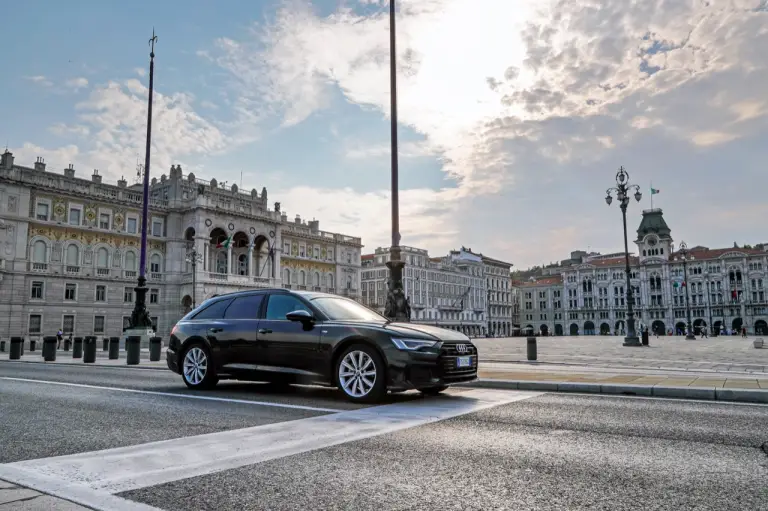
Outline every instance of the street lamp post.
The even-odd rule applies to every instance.
[[[625,250],[625,258],[627,313],[626,324],[627,322],[627,333],[623,345],[626,346],[638,347],[642,345],[636,333],[633,307],[634,303],[634,292],[631,284],[630,263],[628,248],[626,213],[628,205],[630,201],[630,192],[635,189],[634,198],[639,202],[642,197],[639,186],[629,183],[629,175],[622,166],[616,174],[616,187],[609,188],[605,199],[607,204],[611,205],[613,198],[612,194],[615,193],[622,213],[624,242]]]
[[[146,329],[151,328],[152,322],[146,307],[146,294],[148,290],[146,283],[147,229],[149,194],[150,159],[153,89],[154,57],[154,46],[158,39],[153,30],[153,35],[149,42],[151,48],[150,57],[149,85],[148,96],[148,112],[145,159],[143,182],[143,204],[141,224],[141,245],[138,284],[135,289],[136,297],[135,306],[130,319],[130,325],[132,329]]]
[[[486,303],[487,317],[487,333],[488,337],[491,337],[491,306],[490,304],[491,290],[489,287],[487,290],[487,299]]]
[[[196,307],[196,267],[198,262],[202,262],[203,258],[203,254],[199,253],[194,246],[194,242],[190,242],[188,248],[187,256],[186,257],[186,261],[191,264],[192,268],[192,282],[193,286],[192,291],[192,300],[193,302],[192,307],[193,311]]]
[[[687,278],[687,259],[688,253],[687,244],[682,240],[678,250],[683,262],[684,276],[683,286],[685,287],[686,313],[687,313],[687,329],[686,340],[696,340],[692,327],[689,292]]]
[[[391,149],[391,207],[392,241],[390,251],[390,259],[386,264],[390,271],[389,287],[385,311],[385,316],[396,321],[410,321],[410,307],[403,289],[403,271],[405,264],[401,257],[399,223],[399,195],[397,109],[396,44],[395,0],[390,0],[389,18],[390,24],[390,65]]]

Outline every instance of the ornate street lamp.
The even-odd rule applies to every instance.
[[[197,263],[203,261],[203,254],[198,252],[195,247],[194,241],[190,241],[187,245],[187,249],[186,262],[190,263],[192,267],[192,282],[193,286],[192,291],[192,310],[196,309],[196,269]]]
[[[130,319],[130,329],[148,329],[152,327],[151,319],[146,307],[146,294],[148,290],[146,283],[147,226],[149,194],[150,158],[153,90],[154,55],[154,46],[158,39],[153,30],[153,35],[149,42],[151,48],[150,57],[149,85],[148,96],[148,114],[145,159],[143,182],[143,204],[141,224],[141,245],[138,284],[135,289],[136,297],[135,306]]]
[[[628,247],[626,213],[628,205],[630,201],[630,191],[635,190],[634,197],[638,203],[642,197],[639,186],[629,183],[629,176],[622,165],[616,175],[616,187],[609,188],[605,199],[607,204],[611,205],[613,198],[612,194],[615,193],[622,213],[624,242],[625,248],[625,258],[627,313],[626,324],[627,322],[627,333],[623,345],[626,346],[642,346],[635,329],[635,323],[633,306],[634,304],[634,295],[630,277],[630,260]]]
[[[386,264],[390,271],[388,286],[388,294],[385,309],[385,316],[395,321],[410,321],[410,307],[403,288],[403,271],[405,263],[401,258],[399,224],[399,197],[397,111],[396,49],[395,0],[390,0],[389,10],[390,32],[390,47],[391,143],[391,207],[392,241],[390,249],[390,259]]]
[[[684,276],[683,286],[685,287],[685,294],[687,318],[687,329],[686,340],[696,340],[692,327],[689,292],[687,278],[687,258],[689,253],[688,251],[687,244],[683,241],[681,241],[678,251],[683,262]]]

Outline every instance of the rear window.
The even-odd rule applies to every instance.
[[[227,309],[225,315],[225,319],[258,319],[258,317],[262,301],[264,296],[259,294],[260,295],[249,295],[235,298],[231,305]]]
[[[192,319],[196,320],[217,319],[223,319],[225,311],[233,299],[224,299],[210,304],[195,315]]]

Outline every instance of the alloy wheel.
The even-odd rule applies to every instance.
[[[363,351],[355,350],[345,355],[339,366],[339,373],[338,375],[340,384],[345,393],[354,398],[360,398],[364,397],[370,393],[376,383],[377,373],[376,365],[371,356]]]
[[[204,350],[198,347],[192,347],[186,354],[184,359],[183,368],[184,377],[186,381],[193,385],[200,385],[203,381],[206,375],[208,367],[208,359]]]

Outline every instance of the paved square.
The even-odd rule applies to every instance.
[[[756,349],[753,345],[754,337],[722,336],[688,341],[682,336],[651,336],[648,347],[622,347],[623,337],[615,336],[564,336],[560,337],[537,337],[538,362],[552,364],[566,364],[608,367],[727,371],[749,373],[768,373],[768,349]],[[487,339],[481,338],[472,340],[478,347],[481,361],[492,361],[509,362],[526,361],[526,337],[521,337]]]

